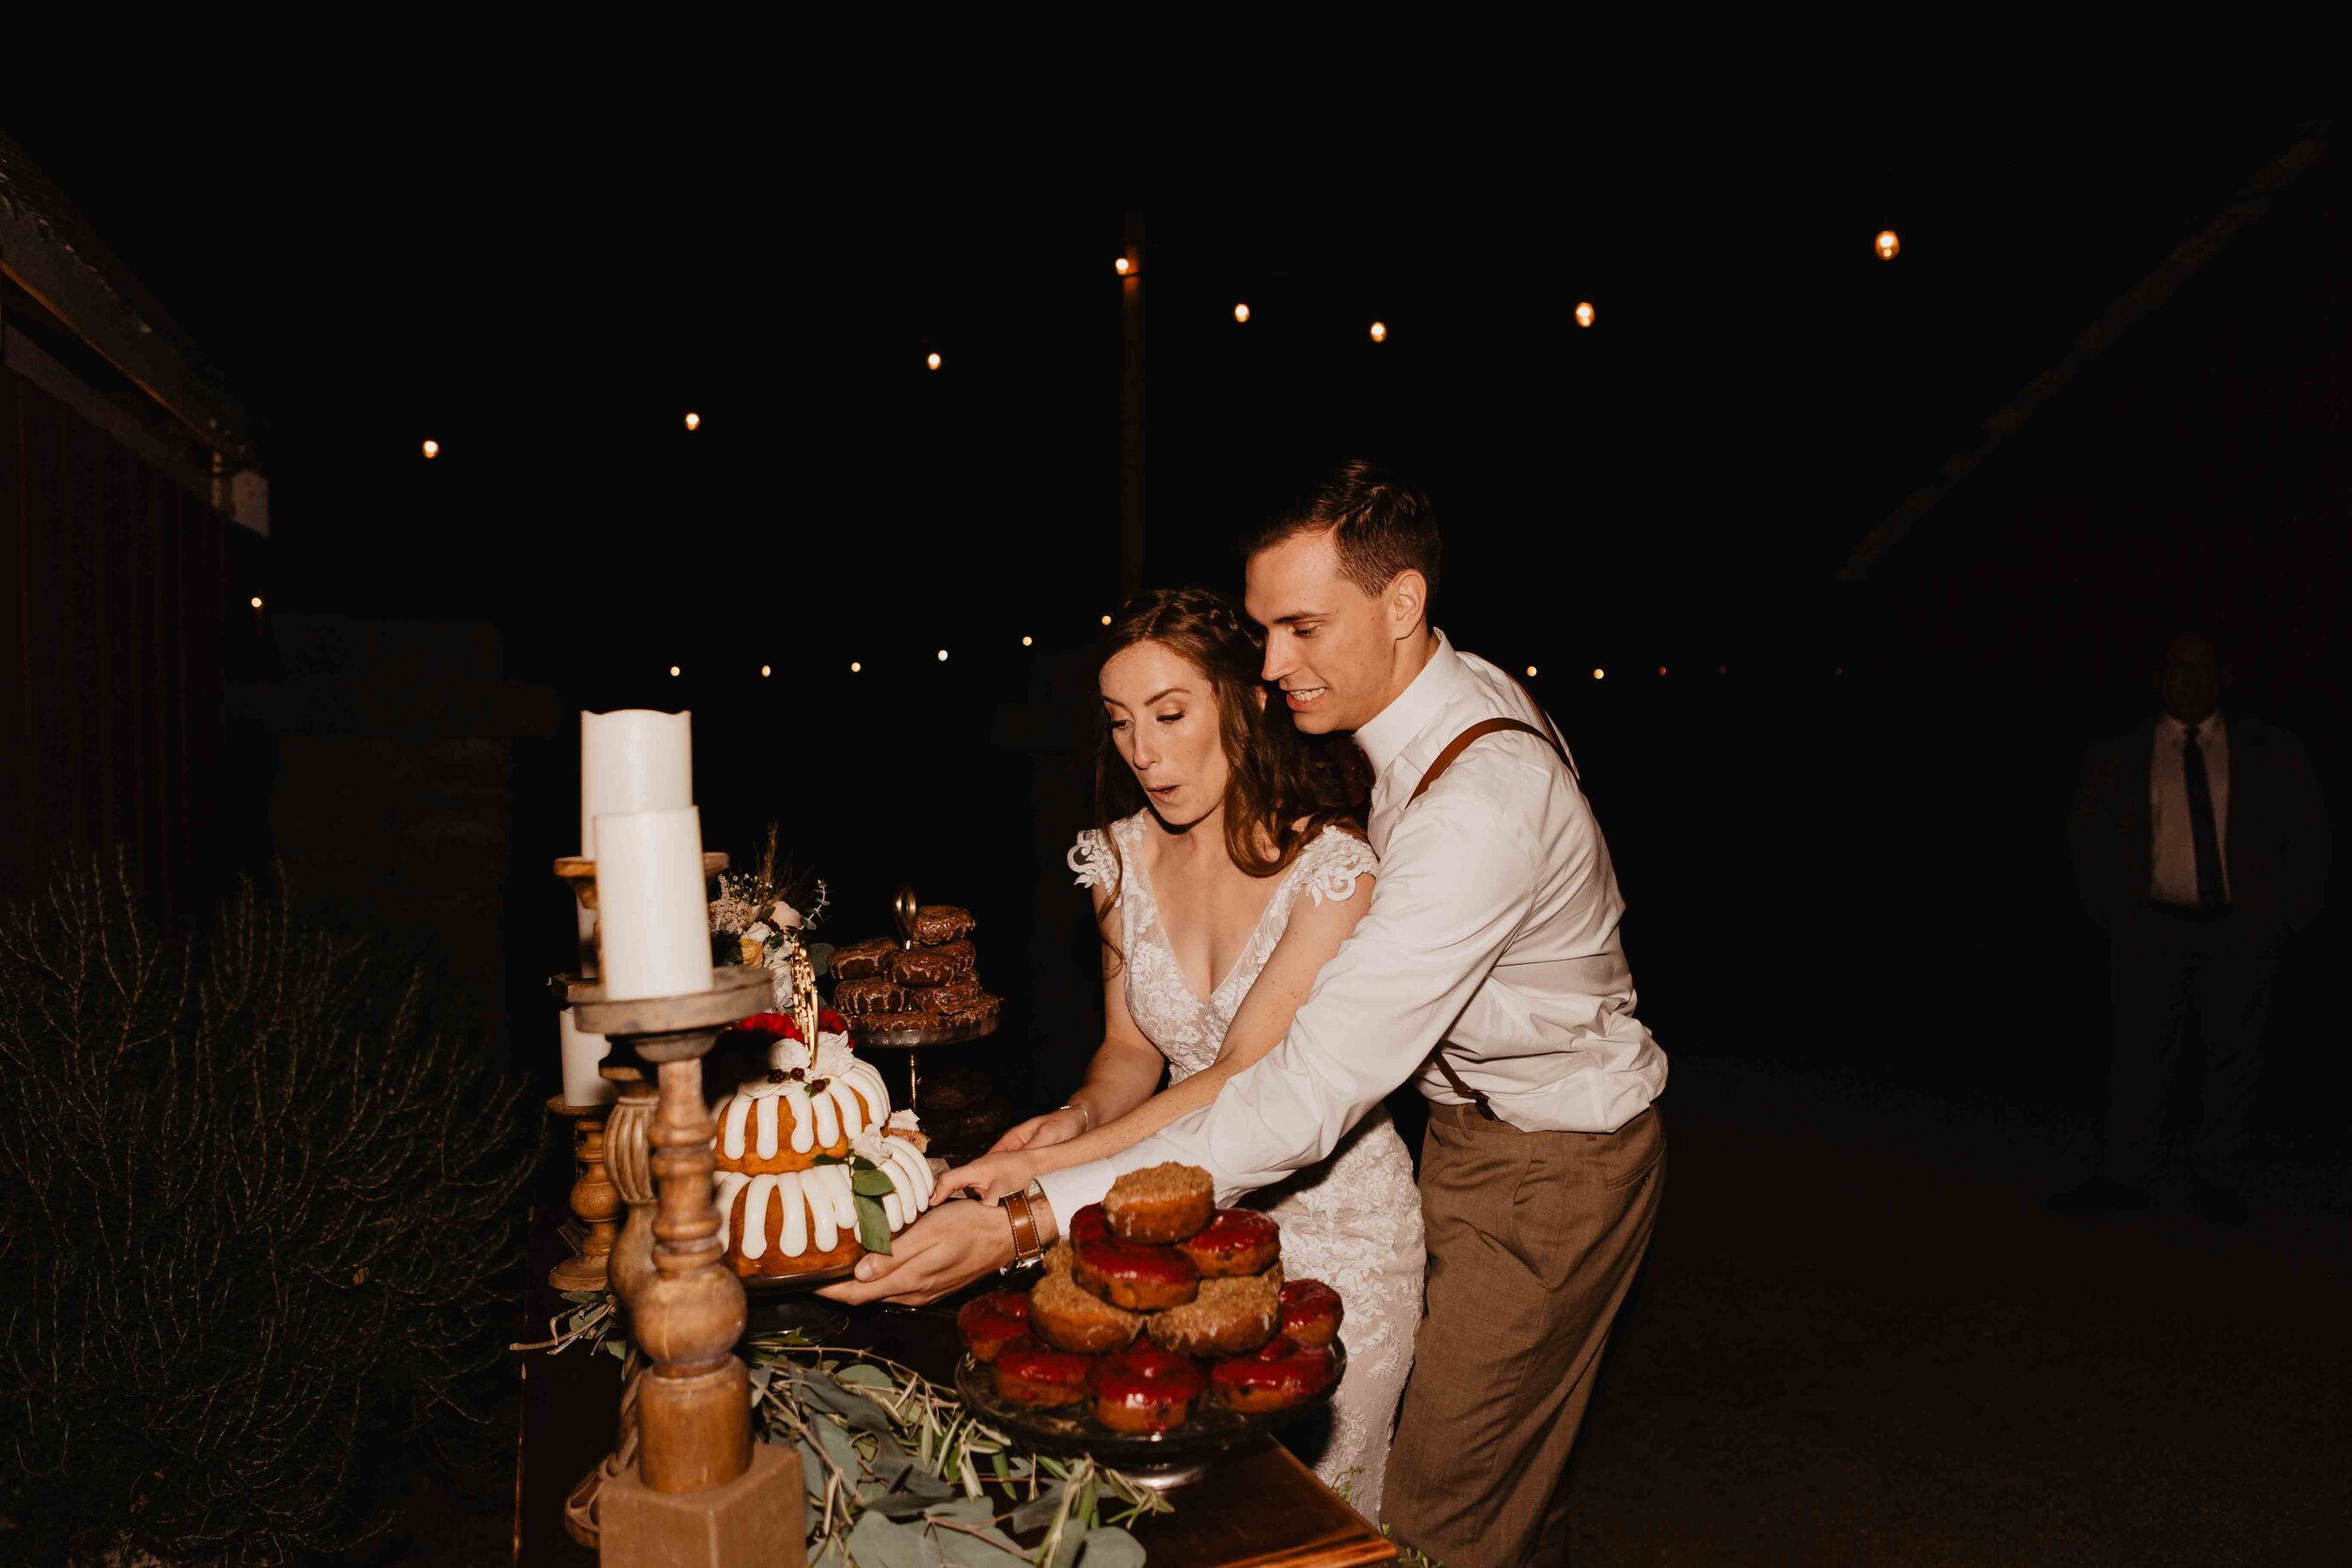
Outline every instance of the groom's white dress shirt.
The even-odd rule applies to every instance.
[[[1524,1131],[1613,1132],[1647,1107],[1665,1086],[1666,1057],[1634,1014],[1635,991],[1618,935],[1623,906],[1603,838],[1574,780],[1545,743],[1519,732],[1491,734],[1466,750],[1409,812],[1412,793],[1443,747],[1477,721],[1507,716],[1551,734],[1548,719],[1518,684],[1485,660],[1456,652],[1439,632],[1434,655],[1410,687],[1355,736],[1376,773],[1367,831],[1381,862],[1369,911],[1317,978],[1282,1042],[1223,1086],[1216,1101],[1115,1156],[1041,1178],[1058,1224],[1104,1196],[1117,1174],[1170,1160],[1207,1168],[1223,1203],[1318,1162],[1396,1085],[1417,1076],[1422,1094],[1440,1104],[1465,1102],[1435,1054],[1502,1119]]]

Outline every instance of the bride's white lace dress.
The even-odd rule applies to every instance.
[[[1411,1364],[1422,1307],[1424,1247],[1419,1192],[1408,1154],[1384,1108],[1356,1126],[1327,1161],[1249,1196],[1248,1205],[1268,1211],[1281,1225],[1285,1275],[1323,1280],[1343,1296],[1348,1369],[1332,1405],[1328,1437],[1311,1457],[1314,1471],[1369,1519],[1377,1520],[1393,1421]],[[1234,1015],[1278,943],[1297,896],[1346,898],[1361,875],[1376,874],[1376,859],[1365,842],[1336,828],[1326,829],[1287,868],[1241,956],[1205,1001],[1190,988],[1175,958],[1139,858],[1145,813],[1112,825],[1121,858],[1117,866],[1101,832],[1085,831],[1067,857],[1082,887],[1118,887],[1126,1002],[1135,1022],[1169,1061],[1172,1083],[1212,1065]]]

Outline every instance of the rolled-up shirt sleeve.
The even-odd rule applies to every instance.
[[[1370,908],[1356,930],[1326,965],[1278,1047],[1225,1084],[1215,1101],[1115,1156],[1043,1176],[1042,1187],[1058,1221],[1102,1197],[1119,1174],[1169,1160],[1209,1170],[1222,1204],[1323,1160],[1366,1112],[1415,1074],[1460,1015],[1534,909],[1539,857],[1523,826],[1479,792],[1439,788],[1404,814],[1382,856]]]

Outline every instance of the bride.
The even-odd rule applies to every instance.
[[[975,1186],[991,1197],[1023,1187],[1039,1174],[1112,1155],[1214,1100],[1225,1081],[1279,1044],[1323,966],[1352,932],[1369,906],[1376,859],[1351,824],[1331,769],[1316,765],[1285,709],[1266,705],[1258,639],[1216,594],[1186,588],[1132,600],[1114,626],[1098,683],[1106,728],[1097,764],[1098,828],[1082,832],[1068,862],[1091,894],[1104,945],[1106,1036],[1067,1104],[1012,1128],[981,1160],[942,1177],[936,1197]],[[1376,1521],[1391,1433],[1422,1312],[1424,1251],[1419,1191],[1406,1148],[1383,1110],[1359,1123],[1327,1161],[1247,1199],[1280,1222],[1285,1275],[1324,1280],[1343,1296],[1348,1366],[1327,1433],[1308,1444],[1317,1475]],[[1154,1094],[1165,1064],[1170,1086]]]

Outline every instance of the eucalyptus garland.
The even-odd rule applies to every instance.
[[[1146,1553],[1124,1526],[1144,1513],[1168,1511],[1168,1501],[1132,1478],[1086,1459],[1063,1460],[1022,1452],[1007,1434],[972,1416],[956,1396],[910,1368],[866,1352],[810,1345],[798,1333],[755,1338],[746,1347],[764,1440],[798,1448],[809,1508],[808,1557],[814,1568],[1141,1568]],[[1024,1548],[1013,1536],[1041,1530],[1036,1548]]]

